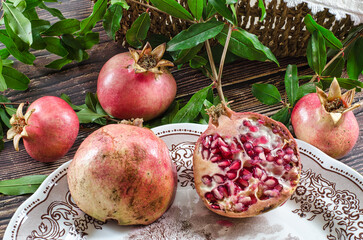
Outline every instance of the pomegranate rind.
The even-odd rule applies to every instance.
[[[217,122],[213,123],[211,118],[208,129],[201,134],[196,144],[193,159],[193,168],[196,191],[203,201],[206,207],[212,211],[220,215],[233,218],[241,218],[254,216],[271,210],[281,205],[292,195],[296,188],[300,179],[301,169],[300,157],[296,141],[286,127],[280,123],[260,114],[248,112],[242,113],[236,113],[227,108],[226,110],[226,114],[219,117]],[[236,127],[236,121],[241,123],[242,119],[253,119],[257,121],[259,119],[265,122],[270,126],[278,126],[283,135],[283,139],[288,140],[289,145],[293,150],[296,157],[296,161],[287,176],[292,179],[289,184],[285,184],[277,197],[273,197],[261,200],[257,197],[256,198],[256,203],[249,205],[246,211],[235,211],[233,203],[229,202],[223,202],[224,207],[217,210],[213,202],[209,201],[206,197],[207,189],[206,185],[202,180],[203,176],[211,176],[215,174],[225,175],[226,173],[218,166],[218,162],[207,161],[207,160],[203,158],[202,150],[203,148],[202,141],[205,137],[217,134],[222,138],[229,138],[240,135],[240,133]],[[257,181],[251,181],[247,190],[242,193],[239,197],[243,197],[256,196],[258,189],[260,183]],[[215,190],[218,184],[215,184],[213,187]],[[216,201],[217,202],[224,201],[224,199]],[[233,198],[229,198],[229,200],[233,200]]]
[[[77,151],[74,158],[70,164],[67,174],[69,188],[72,196],[78,207],[90,216],[102,221],[109,219],[114,219],[121,225],[147,225],[158,219],[169,207],[173,202],[177,186],[176,169],[170,158],[167,145],[149,129],[123,124],[115,124],[103,127],[93,133],[84,140]]]

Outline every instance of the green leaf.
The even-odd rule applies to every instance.
[[[5,17],[4,15],[4,22],[6,30],[6,31],[8,35],[12,40],[17,47],[19,51],[23,52],[24,51],[28,51],[29,47],[29,44],[23,41],[18,35],[19,34],[14,33],[12,29],[9,24],[9,22],[6,15]]]
[[[46,44],[46,49],[50,52],[59,56],[64,57],[68,54],[67,50],[65,49],[61,43],[61,41],[59,38],[53,37],[44,37],[43,39]]]
[[[53,69],[59,70],[64,66],[72,62],[72,60],[65,57],[65,58],[58,59],[53,61],[50,63],[46,65],[45,66],[45,67]]]
[[[22,177],[17,179],[5,180],[0,181],[0,193],[4,194],[5,195],[21,195],[26,194],[33,193],[37,190],[40,185],[47,177],[46,175],[30,175],[32,176],[28,176]]]
[[[348,56],[347,65],[347,71],[349,78],[357,80],[360,73],[362,72],[363,68],[363,55],[362,57],[363,51],[363,37],[360,37],[360,38],[356,40]]]
[[[316,92],[316,88],[317,84],[312,82],[311,83],[307,83],[303,85],[301,85],[298,89],[297,93],[296,102],[304,96],[310,93],[314,93]]]
[[[24,0],[14,0],[9,2],[12,2],[14,7],[15,7],[21,12],[22,12],[26,9],[27,5],[27,2]]]
[[[134,22],[129,30],[127,30],[126,35],[126,39],[128,43],[132,46],[136,48],[138,48],[142,47],[142,40],[145,40],[150,26],[150,18],[149,14],[145,12],[140,15]]]
[[[95,44],[99,43],[99,33],[97,32],[89,32],[84,35],[76,37],[76,40],[79,42],[82,49],[91,49]]]
[[[3,2],[4,17],[6,16],[7,20],[9,21],[9,25],[12,31],[19,36],[20,40],[21,38],[26,44],[31,45],[33,41],[32,37],[31,28],[31,24],[29,20],[20,11],[14,7],[11,3]]]
[[[7,85],[5,80],[2,74],[3,66],[3,62],[1,58],[0,60],[0,91],[5,91],[7,89]]]
[[[189,20],[193,20],[193,16],[176,1],[174,0],[150,0],[152,4],[160,10],[169,14],[177,18],[185,19]]]
[[[79,30],[80,30],[80,22],[76,19],[64,19],[53,24],[52,26],[42,33],[42,35],[47,36],[59,36],[63,34],[71,34]]]
[[[209,119],[209,115],[207,114],[206,109],[209,109],[212,105],[213,107],[213,103],[212,103],[206,99],[207,100],[204,100],[203,104],[203,108],[201,109],[201,113],[200,113],[205,122],[208,123]]]
[[[271,118],[284,124],[284,125],[288,125],[290,118],[289,109],[286,107],[284,107],[272,116],[271,117]]]
[[[203,67],[201,66],[205,66],[208,62],[206,59],[200,56],[196,56],[192,59],[191,59],[189,64],[191,68],[197,69]]]
[[[85,100],[85,104],[86,104],[88,108],[94,112],[98,112],[96,110],[96,106],[98,102],[97,98],[90,92],[87,92]]]
[[[207,40],[216,36],[223,28],[224,24],[225,23],[213,20],[208,22],[202,23],[197,23],[190,26],[187,30],[183,30],[167,43],[167,51],[174,51],[188,49],[194,47],[203,42]]]
[[[312,33],[317,30],[318,31],[319,31],[325,40],[328,47],[335,49],[339,49],[343,48],[343,46],[341,42],[337,39],[331,31],[327,29],[316,23],[310,14],[307,14],[305,18],[304,17],[304,21],[306,25],[307,30],[311,33]]]
[[[270,84],[257,84],[257,83],[252,85],[252,93],[261,103],[269,105],[273,105],[278,103],[282,100],[281,97],[281,96],[278,90],[274,85]]]
[[[359,81],[360,80],[350,79],[340,78],[336,78],[340,86],[341,87],[345,89],[351,89],[356,88],[356,91],[359,92],[360,92],[360,88],[363,88],[363,82]],[[330,86],[330,85],[333,80],[333,78],[327,78],[323,77],[325,78],[321,78],[321,81],[324,87],[324,89]]]
[[[130,6],[127,4],[126,0],[111,0],[111,5],[118,4],[120,4],[124,9],[128,10]]]
[[[61,20],[64,20],[65,18],[61,12],[61,11],[55,8],[50,8],[43,3],[40,3],[39,6],[39,8],[43,9],[49,12],[52,16],[56,17]]]
[[[68,55],[66,56],[68,59],[72,59],[77,61],[80,62],[84,60],[88,59],[89,56],[85,50],[83,50],[82,42],[78,39],[74,38],[74,36],[70,34],[64,34],[61,38],[61,42],[64,48],[68,51]]]
[[[42,2],[42,0],[26,0],[26,6],[25,11],[34,10],[35,7],[39,6]],[[34,19],[29,19],[32,20]]]
[[[36,10],[34,9],[36,8],[31,8],[27,10],[27,8],[23,13],[23,15],[28,19],[31,21],[32,20],[38,20],[39,18],[39,17]]]
[[[84,109],[88,108],[86,107],[88,106],[84,104],[79,106],[72,104],[71,100],[69,96],[63,93],[62,93],[60,97],[62,99],[68,103],[71,107],[73,110],[78,111]]]
[[[115,40],[115,36],[116,32],[120,29],[120,22],[122,18],[123,14],[123,8],[121,4],[120,3],[116,3],[116,4],[111,5],[107,10],[104,16],[103,21],[103,26],[108,36],[114,40]]]
[[[338,57],[338,58],[334,60],[332,64],[330,64],[327,68],[322,74],[322,76],[339,77],[337,78],[341,77],[342,73],[345,63],[345,61],[343,57]]]
[[[3,66],[3,68],[2,73],[8,87],[17,90],[26,90],[28,87],[28,85],[30,82],[29,78],[25,75],[17,70],[11,67]]]
[[[8,115],[13,116],[15,114],[16,114],[17,109],[16,109],[12,107],[6,106],[6,109],[5,109],[8,114]]]
[[[94,5],[92,14],[88,17],[86,19],[82,20],[80,25],[81,29],[80,33],[78,34],[82,35],[89,31],[93,30],[92,29],[98,21],[102,20],[107,8],[107,0],[98,0]]]
[[[261,10],[261,14],[260,21],[261,22],[265,19],[266,15],[266,11],[265,6],[263,0],[258,0],[258,6]]]
[[[172,123],[176,123],[191,122],[197,117],[203,107],[203,103],[206,98],[207,98],[208,92],[211,87],[211,85],[207,87],[202,89],[195,93],[184,107],[178,111],[174,118],[173,117]]]
[[[207,3],[212,5],[216,11],[228,21],[233,24],[234,23],[233,18],[232,12],[230,10],[226,5],[226,0],[209,0]]]
[[[178,53],[177,58],[174,62],[175,65],[183,64],[193,59],[203,46],[202,42],[201,44],[198,45],[192,48],[188,49],[182,50]]]
[[[8,58],[10,54],[8,50],[5,48],[1,49],[0,50],[0,58],[4,60],[4,59]]]
[[[30,46],[34,49],[38,50],[46,48],[47,44],[46,43],[41,36],[40,33],[45,31],[50,27],[50,23],[49,21],[38,19],[40,20],[32,20],[31,22],[32,28],[33,44]]]
[[[32,65],[34,60],[35,60],[35,56],[32,54],[26,51],[24,52],[20,52],[13,41],[9,38],[5,30],[0,30],[0,42],[1,42],[6,46],[8,51],[17,59],[22,62],[26,64]]]
[[[4,66],[8,66],[9,67],[13,66],[14,61],[9,59],[4,59],[3,61],[2,59],[3,65]]]
[[[203,19],[206,20],[207,20],[212,17],[217,13],[216,9],[214,8],[212,4],[207,4],[207,1],[205,0],[203,2]]]
[[[279,64],[276,58],[268,47],[264,46],[258,39],[256,35],[250,33],[240,28],[236,30],[232,31],[231,38],[229,45],[229,50],[236,55],[250,60],[254,60],[263,61],[270,60],[274,62],[279,66]],[[221,33],[217,35],[217,39],[221,45],[225,45],[228,30],[228,26],[225,26]]]
[[[290,65],[290,63],[287,67],[284,80],[287,96],[291,105],[294,105],[297,95],[297,92],[299,87],[299,83],[297,66],[295,65]]]
[[[4,108],[0,108],[0,117],[3,123],[9,128],[13,127],[12,126],[10,123],[10,118]]]
[[[89,123],[93,122],[97,119],[102,118],[100,117],[105,117],[108,115],[97,114],[99,113],[94,112],[91,110],[87,108],[81,110],[76,113],[78,117],[80,123]]]
[[[201,16],[202,18],[203,8],[203,0],[189,0],[187,1],[190,12],[192,13],[196,20],[200,20]]]
[[[314,31],[310,39],[309,40],[306,52],[307,52],[307,57],[309,66],[320,76],[326,64],[327,57],[326,56],[326,51],[325,42],[320,32],[318,31]]]

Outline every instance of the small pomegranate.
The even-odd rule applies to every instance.
[[[149,224],[160,218],[172,203],[176,190],[177,179],[176,174],[176,169],[170,158],[168,149],[165,143],[150,130],[145,128],[123,124],[106,125],[94,132],[83,141],[69,166],[67,174],[69,188],[72,196],[79,208],[89,215],[99,220],[116,219],[120,225]]]
[[[25,115],[23,115],[23,111],[24,103],[20,104],[16,112],[9,121],[12,126],[13,127],[7,131],[7,139],[14,139],[14,144],[15,150],[19,151],[19,142],[22,137],[27,153],[34,159],[43,162],[52,162],[58,160],[66,154],[74,143],[79,131],[79,123],[77,115],[71,107],[62,99],[54,96],[46,96],[38,99],[29,106]]]
[[[334,79],[327,94],[319,88],[317,88],[317,92],[306,95],[297,102],[292,112],[291,118],[292,124],[296,137],[318,148],[333,158],[340,158],[346,155],[354,147],[359,135],[359,126],[352,110],[360,106],[359,104],[351,105],[354,98],[355,89],[350,90],[342,95],[338,81]]]
[[[300,157],[296,142],[286,127],[281,123],[260,114],[247,112],[243,113],[237,113],[221,105],[209,111],[210,115],[209,125],[206,131],[202,133],[196,144],[193,160],[194,178],[197,191],[208,209],[218,214],[229,217],[240,218],[253,216],[270,210],[280,205],[289,198],[298,185],[301,171]]]
[[[131,49],[130,52],[121,53],[108,60],[102,68],[99,75],[97,85],[97,93],[100,104],[108,114],[120,119],[142,118],[146,121],[155,118],[164,112],[169,106],[175,98],[177,88],[175,80],[166,67],[173,66],[172,62],[161,59],[165,51],[166,44],[160,45],[153,50],[148,42],[141,52]]]

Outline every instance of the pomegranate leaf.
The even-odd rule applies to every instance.
[[[325,40],[328,47],[335,49],[339,49],[343,48],[343,46],[341,42],[337,39],[331,31],[323,27],[314,21],[314,20],[310,14],[307,14],[304,19],[304,21],[306,25],[307,30],[311,33],[312,33],[315,31],[317,31],[322,34],[322,35]]]
[[[179,110],[175,116],[172,121],[172,123],[178,123],[193,122],[194,119],[198,116],[202,109],[204,100],[207,98],[210,87],[211,89],[211,84],[210,86],[204,88],[195,93],[184,107]]]
[[[11,38],[19,50],[19,51],[23,52],[24,51],[28,51],[30,44],[23,41],[24,40],[20,38],[18,34],[14,33],[14,32],[11,28],[7,16],[4,16],[4,21],[5,27],[9,37]]]
[[[258,6],[261,10],[261,14],[260,21],[261,22],[265,19],[266,15],[266,11],[265,6],[263,0],[258,0]]]
[[[289,112],[289,108],[287,107],[283,107],[285,108],[280,109],[278,112],[271,116],[271,118],[282,123],[286,126],[288,127],[290,122],[290,116],[291,114]]]
[[[3,65],[2,74],[8,87],[17,90],[26,90],[28,87],[29,82],[30,84],[30,79],[25,75],[12,67],[4,66]]]
[[[76,113],[78,117],[80,123],[90,123],[95,121],[100,118],[105,117],[107,117],[107,115],[99,114],[95,112],[94,113],[91,109],[85,108],[87,109],[83,109],[77,112]]]
[[[281,96],[278,90],[274,85],[270,84],[257,84],[257,83],[252,85],[252,93],[258,100],[264,104],[269,105],[273,105],[278,103],[282,101]]]
[[[236,23],[235,22],[232,13],[228,7],[226,5],[226,0],[209,0],[208,3],[212,5],[216,11],[228,21],[232,24]]]
[[[310,39],[309,40],[306,52],[307,52],[307,57],[309,66],[320,76],[326,64],[327,57],[326,56],[326,49],[325,42],[320,32],[318,31],[314,31]]]
[[[40,50],[46,48],[46,43],[41,36],[40,33],[45,31],[50,27],[50,23],[51,22],[39,19],[38,19],[36,20],[32,20],[31,23],[32,28],[33,44],[32,43],[31,47],[37,50]]]
[[[263,61],[270,60],[274,62],[279,66],[279,64],[276,58],[268,47],[264,46],[258,39],[256,35],[250,33],[240,28],[235,29],[237,30],[232,31],[231,39],[229,45],[229,51],[240,57],[245,58],[249,60],[254,60]],[[228,30],[228,26],[225,26],[221,33],[216,37],[220,44],[224,46],[226,39]]]
[[[284,83],[285,83],[285,87],[288,99],[292,106],[294,104],[297,96],[297,92],[299,87],[299,83],[297,66],[295,65],[290,65],[290,63],[287,67],[285,74]]]
[[[3,65],[3,61],[4,60],[0,59],[0,91],[5,91],[7,89],[7,85],[5,80],[2,74]]]
[[[81,21],[80,26],[80,30],[79,34],[82,35],[83,35],[92,30],[92,29],[98,21],[102,20],[105,14],[107,7],[107,0],[99,0],[97,1],[96,1],[93,7],[93,10],[90,16],[85,19]]]
[[[61,12],[61,11],[55,8],[51,8],[47,6],[42,2],[40,2],[39,7],[40,8],[45,10],[49,12],[52,16],[56,17],[61,20],[65,19],[65,18]]]
[[[150,17],[148,13],[142,13],[133,23],[129,29],[126,33],[126,39],[128,43],[132,46],[136,48],[140,48],[143,44],[142,45],[142,40],[145,40],[150,26]]]
[[[362,72],[363,68],[363,59],[362,55],[363,51],[363,37],[359,37],[361,38],[357,39],[352,47],[352,49],[349,53],[347,63],[347,71],[349,78],[357,80],[360,73]]]
[[[182,19],[191,20],[193,20],[193,18],[191,14],[181,5],[176,1],[174,0],[150,0],[152,4],[160,10],[169,14],[174,17]]]
[[[323,71],[322,76],[337,77],[341,77],[342,73],[345,63],[345,61],[343,57],[338,57],[334,62],[327,67],[326,70]]]
[[[87,105],[85,104],[79,106],[72,104],[71,100],[69,96],[63,93],[62,93],[60,97],[62,99],[68,103],[71,107],[73,110],[77,111],[87,108]]]
[[[186,30],[182,31],[173,38],[167,44],[167,51],[175,51],[187,49],[194,47],[203,42],[209,39],[213,38],[222,31],[224,24],[223,22],[216,21],[216,18],[209,21],[202,23],[197,23],[192,25]]]
[[[5,48],[1,49],[0,50],[0,58],[4,60],[4,59],[8,58],[10,54],[8,50]]]
[[[62,67],[72,62],[72,60],[70,59],[68,59],[66,57],[59,59],[55,60],[50,63],[44,66],[48,68],[60,70]]]
[[[116,32],[120,29],[120,22],[122,18],[123,12],[123,7],[121,3],[115,3],[108,8],[104,16],[103,21],[103,26],[108,36],[114,40],[115,40],[115,36]]]
[[[312,93],[316,92],[316,87],[320,84],[315,82],[313,83],[307,83],[300,86],[297,91],[297,94],[295,102],[296,102],[304,96],[310,93]]]
[[[211,4],[207,4],[207,1],[204,1],[203,4],[203,13],[202,15],[204,20],[210,19],[212,17],[217,13],[216,9]]]
[[[357,92],[360,92],[363,87],[363,82],[359,81],[360,80],[341,78],[336,78],[340,86],[345,89],[351,89],[355,88]],[[320,82],[323,84],[323,88],[325,89],[329,88],[330,85],[333,80],[333,78],[323,77]]]
[[[203,5],[204,0],[188,0],[187,2],[190,12],[192,13],[196,20],[198,20],[202,17],[203,9],[204,6]]]
[[[203,66],[204,66],[209,62],[206,59],[200,56],[196,56],[192,59],[191,59],[189,64],[191,68],[196,68],[194,69],[201,68]]]
[[[10,118],[8,114],[7,113],[4,108],[0,108],[0,117],[2,122],[9,128],[11,128],[12,127],[10,123]]]
[[[179,64],[183,64],[193,59],[203,46],[203,43],[201,43],[196,46],[189,49],[182,50],[178,53],[177,58],[174,62],[174,64],[179,65]]]
[[[45,49],[51,53],[55,54],[59,56],[64,57],[68,54],[68,52],[63,46],[60,39],[55,37],[44,37],[43,40],[46,45]]]
[[[79,20],[75,19],[63,19],[65,20],[61,20],[55,23],[42,33],[42,35],[47,36],[60,36],[64,34],[71,34],[79,30],[80,30],[80,24]]]
[[[34,193],[42,183],[47,177],[46,175],[30,175],[32,176],[28,176],[22,177],[17,179],[5,180],[0,181],[0,193],[4,194],[5,195],[21,195],[25,194]]]

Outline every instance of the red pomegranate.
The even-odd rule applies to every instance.
[[[130,52],[121,53],[108,60],[101,70],[98,78],[97,87],[97,93],[100,104],[108,114],[120,119],[142,118],[146,121],[154,118],[160,115],[167,109],[174,99],[176,94],[176,81],[166,67],[174,65],[169,61],[161,59],[165,51],[165,43],[152,50],[148,42],[141,52],[131,49]]]
[[[94,132],[83,141],[69,166],[67,174],[69,188],[72,196],[79,208],[89,215],[99,220],[116,219],[120,225],[149,224],[158,219],[168,208],[172,203],[176,190],[177,182],[176,169],[170,158],[168,149],[165,143],[150,130],[145,128],[123,124],[106,125]]]
[[[7,131],[7,139],[14,139],[14,146],[17,151],[19,150],[19,142],[22,137],[27,153],[33,158],[42,162],[52,162],[64,156],[69,150],[75,141],[79,130],[79,123],[77,115],[74,111],[65,101],[60,98],[52,96],[46,96],[38,99],[29,106],[25,115],[24,116],[22,111],[24,104],[20,104],[15,115],[14,114],[10,121],[12,128]]]
[[[219,106],[211,111],[209,125],[206,131],[202,133],[196,144],[193,160],[194,178],[197,192],[209,210],[218,214],[229,217],[240,218],[253,216],[270,210],[280,205],[289,198],[296,188],[299,181],[301,169],[300,158],[297,144],[288,130],[283,124],[260,114],[247,112],[243,113],[237,113],[226,107]]]
[[[306,95],[297,102],[292,112],[291,119],[294,131],[297,138],[309,143],[318,148],[333,158],[341,158],[351,151],[357,141],[359,134],[359,128],[358,123],[352,111],[350,111],[360,106],[359,104],[351,105],[354,98],[355,89],[350,90],[342,95],[338,81],[335,78],[330,87],[328,95],[319,88],[317,88],[317,92]]]

